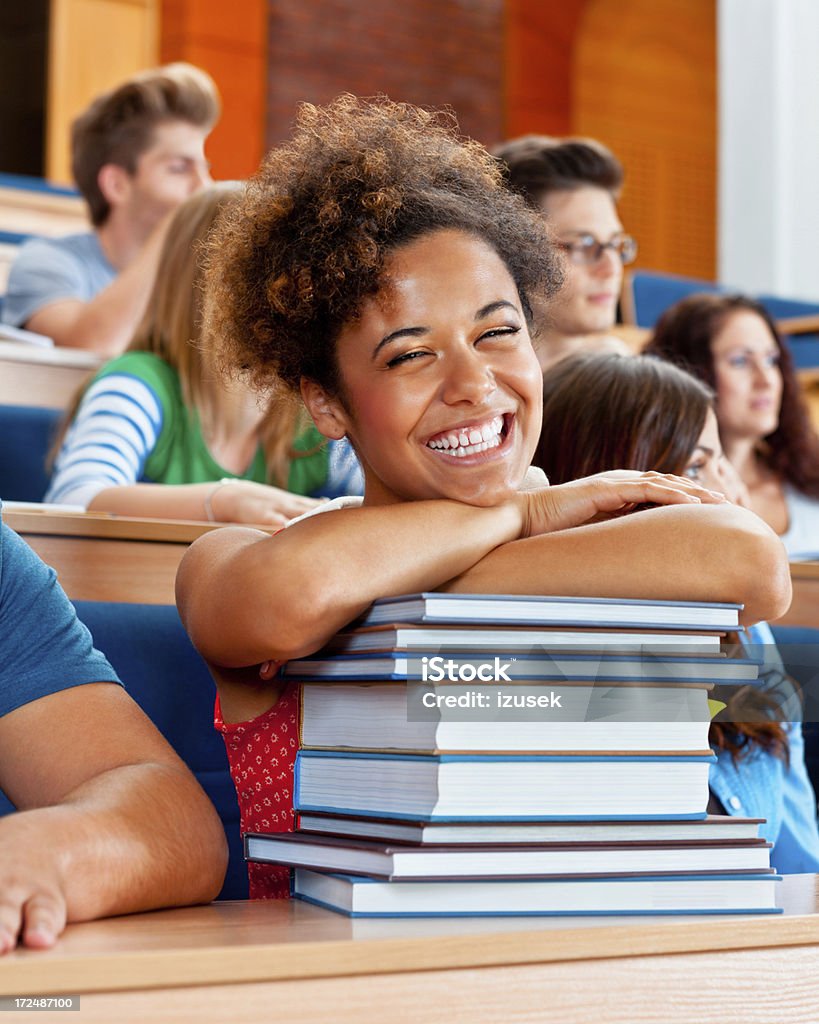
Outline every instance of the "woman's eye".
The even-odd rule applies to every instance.
[[[513,337],[521,331],[519,326],[505,326],[492,329],[483,333],[478,340],[483,340],[488,338]]]
[[[729,361],[729,365],[736,368],[743,368],[747,366],[748,362],[747,357],[743,356],[735,356]]]
[[[419,350],[414,350],[396,356],[389,360],[386,365],[389,368],[412,361],[427,354],[426,352]]]
[[[688,478],[695,480],[699,479],[701,470],[704,468],[704,463],[700,462],[687,466],[683,474]]]

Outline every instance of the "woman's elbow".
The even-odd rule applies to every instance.
[[[226,668],[240,668],[266,661],[284,661],[315,651],[326,640],[327,589],[316,575],[301,572],[294,566],[283,567],[270,557],[270,539],[249,530],[226,528],[199,538],[185,554],[178,570],[176,584],[177,605],[183,622],[195,647],[208,662]],[[262,549],[256,543],[260,538],[267,543]]]
[[[746,512],[749,527],[739,539],[742,550],[732,555],[725,554],[725,564],[729,569],[733,568],[737,578],[737,598],[745,605],[740,619],[744,625],[764,620],[774,620],[785,614],[791,604],[792,590],[788,557],[780,538],[755,514]]]

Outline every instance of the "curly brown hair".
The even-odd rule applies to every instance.
[[[388,285],[388,259],[398,247],[430,231],[453,228],[476,234],[499,254],[515,283],[528,316],[532,294],[552,295],[562,283],[562,260],[540,218],[505,187],[497,162],[475,141],[459,139],[453,115],[389,101],[385,96],[362,100],[346,93],[324,107],[302,104],[291,140],[271,151],[238,204],[227,212],[211,238],[205,324],[227,367],[243,370],[258,389],[268,390],[279,384],[296,393],[303,378],[313,380],[332,396],[342,393],[334,346],[342,327],[358,318],[364,301]]]

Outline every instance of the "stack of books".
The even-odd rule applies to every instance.
[[[295,804],[301,829],[296,833],[245,836],[247,859],[295,867],[293,895],[352,915],[567,914],[775,912],[775,875],[769,864],[769,844],[758,837],[759,820],[707,816],[711,693],[714,686],[743,685],[757,678],[757,663],[721,654],[720,637],[738,626],[737,605],[430,593],[377,601],[357,628],[337,636],[324,652],[286,665],[286,675],[302,681],[301,747],[296,761]]]

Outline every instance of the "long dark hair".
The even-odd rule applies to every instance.
[[[711,344],[730,316],[738,312],[751,312],[763,320],[777,346],[783,389],[778,425],[772,433],[766,436],[758,452],[759,458],[783,480],[805,494],[819,498],[819,438],[813,428],[794,368],[792,357],[768,312],[760,303],[746,296],[703,293],[687,297],[666,310],[656,325],[652,338],[644,352],[676,364],[715,389],[715,376]]]
[[[644,357],[625,357],[618,354],[584,353],[561,360],[544,374],[544,414],[542,431],[533,462],[542,468],[553,485],[616,468],[681,473],[694,450],[714,398],[710,389],[670,364]]]
[[[584,353],[561,360],[544,374],[544,424],[533,462],[544,470],[553,485],[607,470],[628,469],[682,474],[700,436],[713,400],[713,392],[697,379],[668,362],[644,356]],[[712,721],[708,738],[714,748],[727,750],[735,759],[756,746],[786,759],[789,747],[782,724],[768,717],[775,713],[776,701],[750,687],[733,691],[719,721]],[[755,719],[750,722],[735,722],[741,708]]]

